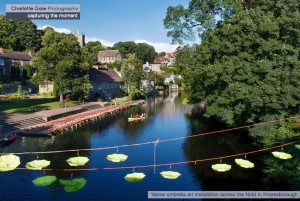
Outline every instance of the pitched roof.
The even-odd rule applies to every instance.
[[[99,68],[99,70],[95,69],[96,68],[91,68],[89,71],[89,77],[91,82],[123,82],[123,80],[122,79],[114,69],[104,68]]]
[[[0,52],[0,58],[7,58],[6,54],[2,52]]]
[[[99,51],[98,53],[98,57],[116,57],[119,52],[118,50],[107,50],[105,51]]]
[[[17,60],[30,61],[32,60],[32,56],[29,55],[25,53],[19,52],[12,52],[10,53],[4,53],[7,57],[13,60]]]

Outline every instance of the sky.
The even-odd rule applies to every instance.
[[[171,44],[171,38],[167,37],[167,31],[169,30],[164,29],[163,20],[166,16],[167,8],[170,6],[176,6],[180,4],[187,7],[189,0],[0,0],[0,14],[5,14],[5,4],[80,4],[80,20],[32,20],[40,29],[50,26],[59,32],[70,33],[84,33],[86,37],[86,42],[93,41],[99,41],[105,46],[111,46],[117,42],[133,41],[137,43],[145,42],[153,46],[157,52],[173,52],[178,45]]]

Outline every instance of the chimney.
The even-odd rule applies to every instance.
[[[32,51],[30,51],[32,50],[28,51],[28,55],[32,57]]]
[[[1,45],[0,50],[0,52],[3,53],[3,49]]]

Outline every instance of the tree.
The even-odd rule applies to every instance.
[[[134,88],[139,90],[140,89],[141,81],[143,77],[143,70],[142,63],[137,57],[135,54],[129,54],[127,59],[125,59],[122,65],[122,76],[125,82],[128,86],[128,92],[132,92],[130,91]]]
[[[266,10],[267,1],[260,1],[260,5],[253,9],[240,11],[217,26],[213,31],[208,32],[206,37],[201,44],[195,47],[193,59],[189,64],[185,77],[191,89],[191,102],[196,103],[203,101],[208,101],[207,111],[205,116],[224,122],[228,125],[233,126],[242,125],[286,117],[300,113],[300,63],[298,54],[300,41],[300,15],[296,12],[293,13],[291,7],[300,8],[300,3],[297,1],[292,1],[288,6],[284,6],[279,10],[280,5],[285,5],[283,0],[279,0]],[[290,138],[293,134],[292,130],[284,123],[271,124],[273,125],[260,126],[250,129],[250,135],[254,137],[257,142],[269,146],[275,143],[283,142]]]
[[[131,41],[126,41],[128,42],[118,42],[113,45],[112,49],[117,50],[119,51],[123,58],[127,58],[127,54],[131,54],[136,53],[136,50],[137,46],[135,42]]]
[[[98,60],[98,52],[104,50],[106,50],[105,49],[99,41],[91,41],[87,43],[85,47],[83,47],[83,51],[85,59],[89,64],[91,66],[95,64]]]
[[[166,52],[160,52],[160,54],[159,52],[157,56],[162,57],[164,57],[166,54]]]
[[[15,39],[14,50],[17,51],[21,51],[30,50],[37,51],[41,48],[41,44],[43,32],[42,30],[38,30],[36,25],[29,20],[14,20],[12,21],[13,29],[13,34],[16,40]]]
[[[136,52],[135,52],[138,58],[139,59],[144,63],[153,61],[155,57],[157,54],[153,46],[149,45],[145,43],[138,43],[136,47]]]
[[[26,79],[30,79],[33,75],[33,67],[29,64],[25,64],[23,67],[23,78]]]
[[[52,28],[47,28],[43,37],[42,38],[42,43],[43,47],[36,55],[33,61],[33,65],[37,68],[36,76],[33,76],[32,81],[38,84],[44,85],[49,82],[54,84],[60,97],[60,101],[63,101],[63,95],[73,92],[81,92],[86,84],[89,83],[87,72],[89,68],[88,63],[84,61],[81,50],[77,41],[74,35],[70,34],[59,33],[55,32]]]
[[[7,20],[5,16],[1,15],[0,16],[0,46],[5,47],[3,48],[8,48],[13,49],[15,42],[15,36],[13,34],[13,26],[11,22]]]
[[[11,68],[10,76],[10,80],[15,81],[19,81],[20,79],[20,69],[18,64],[13,64]]]
[[[189,4],[188,9],[181,5],[168,7],[166,16],[164,20],[164,25],[166,29],[170,29],[167,34],[167,36],[172,37],[172,43],[178,43],[183,44],[183,40],[195,40],[197,34],[200,38],[204,39],[207,33],[215,28],[218,24],[227,19],[233,15],[241,10],[247,10],[251,8],[257,3],[257,1],[245,0],[191,0]]]

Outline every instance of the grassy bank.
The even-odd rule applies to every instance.
[[[0,101],[0,111],[13,112],[30,112],[32,111],[32,107],[34,107],[34,111],[37,111],[49,109],[61,107],[64,107],[64,104],[56,100],[58,99],[54,98],[42,98],[40,99],[27,99],[8,101]],[[66,103],[69,105],[68,106],[77,104],[77,102],[73,101]]]

